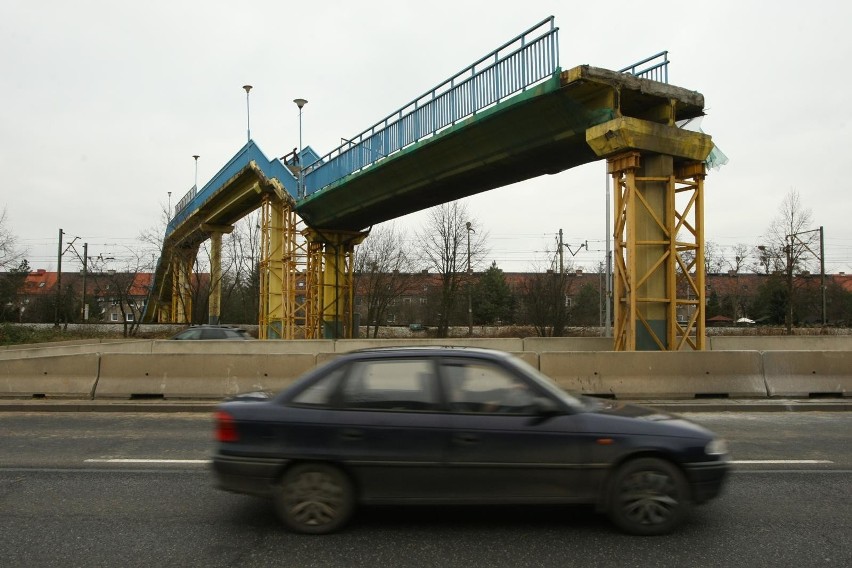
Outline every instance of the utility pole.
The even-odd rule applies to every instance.
[[[559,273],[561,276],[564,272],[563,257],[563,232],[561,228],[559,229],[558,238],[559,264]]]
[[[793,262],[796,257],[794,254],[794,246],[797,239],[806,250],[819,259],[820,263],[820,277],[822,325],[827,325],[825,256],[824,245],[824,227],[820,225],[819,229],[798,232],[786,236],[784,240],[789,239],[789,245],[785,246],[787,257],[787,266],[788,288],[790,295],[788,316],[790,323],[788,326],[788,333],[790,333],[790,325],[792,325],[793,308],[792,303],[793,277]],[[819,256],[809,247],[810,239],[803,241],[800,237],[807,234],[815,233],[819,232]]]
[[[86,302],[87,269],[88,249],[88,243],[84,243],[83,248],[83,275],[82,298],[82,307],[81,318],[83,322],[87,322],[88,316]]]
[[[59,315],[61,299],[61,263],[63,251],[62,249],[64,232],[60,227],[59,231],[58,250],[57,275],[57,283],[55,313],[55,318],[54,327],[59,328]]]

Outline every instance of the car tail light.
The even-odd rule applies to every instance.
[[[216,432],[216,439],[220,442],[235,442],[239,441],[239,437],[234,418],[228,413],[224,411],[218,411],[216,414],[216,421],[217,425]]]

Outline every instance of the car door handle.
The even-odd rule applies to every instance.
[[[342,440],[347,441],[354,441],[361,440],[365,437],[363,431],[355,429],[343,429],[340,436]]]
[[[454,441],[460,444],[467,445],[479,443],[480,437],[477,435],[469,433],[461,433],[453,435]]]

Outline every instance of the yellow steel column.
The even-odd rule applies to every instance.
[[[635,246],[632,250],[636,262],[635,283],[636,319],[636,350],[667,350],[670,345],[669,337],[670,321],[675,296],[674,287],[672,254],[675,238],[671,231],[674,216],[672,188],[673,160],[672,156],[656,154],[643,154],[641,166],[637,171],[633,221],[636,238]]]
[[[285,338],[285,333],[283,328],[285,319],[283,297],[284,293],[283,230],[284,204],[274,196],[268,194],[263,196],[261,207],[261,252],[259,264],[260,291],[259,298],[259,339],[278,339]]]
[[[197,253],[198,247],[176,249],[171,259],[172,283],[172,292],[171,321],[175,323],[192,324],[192,269]]]
[[[209,234],[211,242],[211,256],[210,263],[211,277],[208,307],[208,324],[216,325],[220,324],[221,308],[221,298],[222,262],[221,256],[222,244],[222,235],[231,233],[233,230],[233,226],[218,226],[203,224],[201,229]]]

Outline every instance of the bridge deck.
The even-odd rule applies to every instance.
[[[655,121],[669,115],[663,110],[674,103],[677,120],[703,115],[703,96],[693,91],[598,68],[582,66],[555,75],[551,79],[496,106],[479,113],[364,170],[351,175],[297,202],[297,211],[309,226],[328,229],[355,230],[439,204],[546,174],[552,174],[600,159],[586,142],[586,129],[622,115]]]

